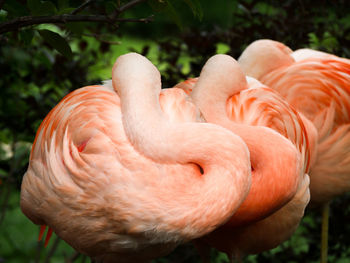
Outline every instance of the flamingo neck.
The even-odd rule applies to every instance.
[[[227,112],[227,101],[235,94],[246,88],[247,84],[245,76],[239,68],[236,61],[223,56],[208,61],[204,67],[191,95],[195,103],[199,108],[207,121],[224,127],[241,137],[247,145],[250,152],[250,156],[251,164],[253,169],[252,176],[253,183],[250,192],[248,196],[236,213],[230,220],[230,224],[236,225],[259,220],[269,215],[278,209],[291,199],[296,190],[298,180],[299,162],[297,150],[290,141],[271,129],[264,127],[257,127],[248,125],[238,124],[231,120]]]
[[[191,96],[196,104],[202,112],[205,118],[212,120],[217,120],[216,124],[220,118],[227,115],[226,108],[227,100],[235,94],[247,88],[247,82],[245,76],[236,60],[227,55],[216,55],[209,59],[203,68],[199,77],[192,91]]]
[[[145,58],[136,54],[129,54],[118,58],[113,70],[113,85],[120,97],[124,131],[134,148],[142,155],[152,160],[163,173],[159,177],[151,178],[148,188],[154,187],[152,194],[156,199],[155,204],[164,204],[160,208],[164,210],[166,222],[165,229],[172,225],[183,238],[191,239],[210,232],[224,222],[226,222],[243,201],[249,191],[250,183],[250,171],[249,152],[244,142],[237,136],[219,126],[213,124],[185,122],[174,123],[168,122],[159,105],[160,77],[158,70]],[[179,170],[166,166],[176,164]],[[174,208],[169,214],[164,207]],[[218,187],[213,187],[214,183]]]

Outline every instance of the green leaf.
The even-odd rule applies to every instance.
[[[115,2],[113,1],[108,1],[105,5],[105,10],[107,14],[110,14],[114,12],[117,8],[117,6]]]
[[[217,43],[216,46],[216,53],[219,54],[225,54],[229,52],[230,50],[230,46],[224,43]]]
[[[6,10],[11,16],[24,16],[28,14],[28,10],[26,9],[25,5],[20,4],[20,3],[15,0],[11,0],[13,1],[5,1],[5,2],[2,9]]]
[[[34,35],[34,31],[29,29],[30,30],[21,30],[20,33],[20,38],[22,42],[26,45],[30,45],[32,41]]]
[[[60,10],[64,9],[69,8],[69,0],[58,0],[58,9]]]
[[[315,33],[312,32],[308,34],[309,42],[309,44],[311,48],[316,48],[318,47],[320,42],[318,38]]]
[[[203,16],[203,11],[199,0],[184,0],[185,3],[191,8],[192,12],[194,15],[195,16],[200,20],[202,20]]]
[[[58,51],[60,53],[69,59],[71,58],[73,54],[71,49],[69,45],[66,40],[57,33],[44,29],[46,30],[39,30],[39,33],[44,40],[52,47]]]
[[[28,0],[27,2],[27,6],[31,12],[32,15],[36,16],[53,15],[57,13],[56,7],[55,6],[52,2],[46,1],[42,2],[39,0]]]
[[[59,15],[65,14],[69,14],[76,9],[74,8],[69,7],[67,8],[60,9],[57,13]]]
[[[86,23],[82,22],[68,22],[70,23],[66,23],[66,28],[72,32],[76,34],[81,35],[84,31],[84,30],[86,27]]]
[[[40,0],[28,0],[27,2],[27,6],[32,13],[35,10],[39,9],[40,5]]]
[[[181,19],[179,15],[172,4],[170,0],[165,0],[167,4],[166,12],[170,15],[171,18],[182,31],[183,27]]]

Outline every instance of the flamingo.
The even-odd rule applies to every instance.
[[[247,144],[251,154],[252,172],[252,186],[247,198],[227,223],[201,239],[197,245],[202,252],[203,242],[226,253],[231,261],[239,260],[246,254],[258,253],[273,248],[291,236],[301,220],[309,200],[309,178],[307,174],[310,159],[308,139],[303,121],[297,112],[288,106],[277,93],[251,78],[246,79],[237,62],[231,57],[224,55],[215,55],[206,63],[198,79],[190,79],[175,86],[183,89],[189,93],[207,121],[221,125],[229,129],[243,138]],[[278,200],[278,196],[286,194],[285,190],[290,191],[288,197],[280,201],[277,207],[271,206],[268,196]],[[269,209],[262,212],[261,207]]]
[[[118,57],[112,71],[112,83],[81,88],[67,95],[46,117],[38,129],[31,153],[29,167],[23,178],[21,189],[21,210],[35,224],[47,226],[75,249],[100,262],[144,262],[168,253],[178,244],[203,236],[227,221],[242,203],[249,191],[251,180],[251,167],[248,148],[239,136],[215,124],[202,123],[198,110],[182,90],[178,89],[161,91],[160,73],[148,59],[135,52]]]
[[[350,140],[350,60],[322,52],[308,49],[301,49],[294,52],[280,42],[269,40],[258,40],[249,45],[238,60],[247,75],[255,77],[268,86],[276,90],[293,106],[311,120],[318,132],[317,160],[311,167],[310,178],[311,203],[315,206],[323,205],[323,221],[321,262],[326,262],[327,246],[327,233],[329,202],[334,198],[350,190],[350,160],[349,156]]]

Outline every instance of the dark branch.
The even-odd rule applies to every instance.
[[[140,22],[147,23],[153,20],[153,16],[138,19],[132,18],[112,18],[107,16],[101,15],[73,15],[63,14],[65,15],[47,16],[35,16],[37,17],[30,16],[26,16],[17,18],[10,21],[1,23],[0,26],[0,34],[16,30],[23,27],[28,26],[42,24],[64,24],[68,22],[95,22],[108,23],[131,22]]]
[[[133,0],[122,6],[118,9],[119,13],[121,13],[127,10],[140,3],[147,1],[148,0]]]
[[[112,45],[119,45],[122,43],[118,41],[109,41],[102,38],[105,36],[98,34],[90,34],[84,33],[86,34],[82,34],[83,36],[92,37],[99,41],[100,42],[101,42]]]
[[[95,1],[96,0],[88,0],[86,1],[70,13],[72,15],[74,15],[80,12],[85,9],[88,5]]]
[[[115,10],[115,11],[112,15],[111,13],[111,18],[113,19],[119,16],[121,13],[126,11],[127,10],[140,3],[147,1],[148,0],[135,0],[131,1],[122,6]]]
[[[53,244],[50,249],[50,250],[47,255],[45,259],[44,263],[49,263],[55,252],[58,247],[58,245],[61,239],[60,239],[57,235]]]

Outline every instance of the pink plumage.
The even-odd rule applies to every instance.
[[[226,221],[236,210],[246,197],[250,186],[250,166],[248,149],[242,139],[218,125],[203,123],[198,110],[181,89],[161,91],[160,73],[146,58],[133,53],[119,57],[113,68],[113,84],[84,87],[68,94],[47,116],[38,130],[31,154],[29,167],[23,179],[21,194],[21,209],[35,224],[47,225],[59,236],[77,250],[103,262],[142,262],[167,253],[180,243],[199,237],[210,232]]]
[[[315,143],[309,144],[307,132],[310,127],[303,122],[307,122],[274,91],[268,88],[252,78],[248,78],[248,82],[236,61],[228,56],[218,55],[211,58],[204,67],[198,80],[194,79],[180,83],[176,87],[191,91],[191,96],[207,121],[222,125],[242,137],[247,144],[251,155],[252,173],[252,185],[247,198],[227,223],[203,238],[201,243],[196,243],[200,247],[205,243],[215,247],[227,253],[230,259],[238,259],[247,254],[260,252],[273,248],[290,237],[298,225],[304,213],[305,208],[309,201],[309,178],[307,174],[310,160],[310,149]]]

